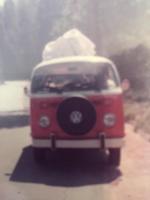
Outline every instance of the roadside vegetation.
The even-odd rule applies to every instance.
[[[0,71],[4,74],[4,78],[8,80],[25,79],[29,79],[33,68],[42,58],[42,52],[44,47],[47,42],[54,40],[69,30],[75,28],[79,29],[82,32],[94,42],[97,48],[96,50],[98,55],[109,57],[113,57],[119,67],[120,71],[124,73],[129,69],[130,73],[132,61],[133,62],[142,58],[136,55],[142,48],[141,44],[150,46],[149,32],[150,8],[150,2],[147,0],[137,0],[133,1],[129,0],[124,1],[122,0],[110,0],[112,1],[98,0],[75,0],[58,1],[50,0],[4,0],[3,6],[0,6]],[[124,64],[119,61],[123,59]],[[132,60],[134,52],[136,54]],[[127,63],[130,67],[128,69]]]
[[[129,99],[125,99],[124,108],[125,114],[125,118],[126,122],[132,124],[136,133],[139,133],[144,137],[150,141],[150,102],[149,100],[141,101],[141,102]]]
[[[129,49],[116,55],[112,58],[117,65],[120,73],[121,77],[122,80],[126,78],[130,81],[130,86],[129,90],[124,93],[124,106],[125,116],[126,122],[132,124],[136,132],[138,132],[142,134],[142,135],[150,140],[150,122],[149,124],[150,118],[150,49],[147,47],[143,45],[140,44],[134,48]]]

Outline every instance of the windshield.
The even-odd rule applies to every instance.
[[[62,66],[55,66],[51,68],[47,68],[47,70],[44,69],[44,73],[43,75],[40,73],[36,74],[33,78],[32,85],[32,92],[35,93],[49,93],[56,92],[54,93],[61,92],[82,91],[106,90],[110,90],[116,88],[119,84],[116,77],[114,72],[110,66],[109,65],[95,66],[89,66],[85,67],[85,64],[82,68],[77,66],[64,65]]]

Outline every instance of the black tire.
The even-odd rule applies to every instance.
[[[41,163],[45,162],[46,156],[46,149],[42,148],[34,148],[33,146],[33,153],[34,161],[39,164],[43,164]]]
[[[120,148],[112,148],[114,149],[109,149],[109,165],[113,166],[117,166],[116,167],[120,165],[121,156],[121,152]]]

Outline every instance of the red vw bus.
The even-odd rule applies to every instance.
[[[81,148],[102,149],[108,151],[108,159],[110,164],[117,166],[120,164],[121,148],[124,142],[124,121],[123,108],[122,91],[118,74],[115,65],[110,60],[103,57],[99,57],[95,56],[91,57],[81,57],[77,56],[75,57],[71,57],[59,58],[48,61],[45,61],[36,66],[32,73],[31,94],[31,130],[33,153],[36,161],[41,162],[45,156],[45,152],[47,148],[54,150],[65,148]]]

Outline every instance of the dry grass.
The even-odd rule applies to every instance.
[[[134,127],[136,132],[137,131],[141,131],[146,133],[150,133],[150,101],[138,102],[131,100],[125,100],[124,111],[125,109],[125,118],[127,122],[132,124]]]

